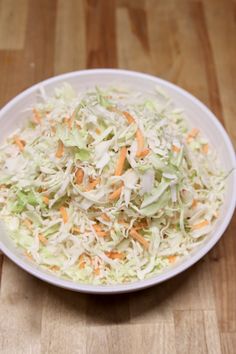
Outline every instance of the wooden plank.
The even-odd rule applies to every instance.
[[[41,352],[41,328],[42,302],[44,290],[44,284],[27,273],[20,269],[5,257],[2,273],[1,295],[0,310],[0,352],[3,354],[29,354],[33,353],[36,354]]]
[[[55,29],[55,22],[56,0],[43,0],[39,1],[30,1],[28,7],[28,17],[24,49],[15,51],[9,50],[6,51],[0,50],[0,74],[1,78],[0,93],[0,105],[4,104],[12,97],[35,83],[53,75],[54,71],[54,51]]]
[[[220,87],[220,92],[225,122],[228,132],[236,147],[236,135],[235,122],[236,108],[234,103],[236,87],[236,83],[235,60],[233,59],[236,55],[235,32],[236,34],[235,10],[236,8],[235,1],[218,1],[211,0],[203,2],[204,9],[207,26],[212,49],[215,60],[215,64],[217,72],[218,80]]]
[[[54,68],[55,74],[82,69],[84,69],[86,65],[86,53],[85,30],[84,5],[83,1],[72,0],[68,2],[62,0],[58,0],[57,8],[56,27],[55,52],[55,63]]]
[[[86,48],[87,62],[86,66],[89,68],[107,67],[110,68],[118,66],[117,65],[116,31],[115,14],[115,0],[111,0],[107,1],[105,0],[95,1],[91,0],[87,0],[85,13],[86,19],[86,38],[87,44]]]
[[[236,332],[236,289],[235,274],[233,270],[235,269],[236,265],[235,251],[236,249],[235,230],[236,226],[236,218],[235,215],[227,231],[220,242],[210,254],[211,264],[211,277],[213,282],[214,288],[216,307],[217,315],[219,323],[220,329],[223,332]]]
[[[127,323],[130,321],[129,294],[121,296],[123,297],[117,296],[98,296],[100,297],[92,296],[88,296],[87,301],[86,316],[86,320],[87,326],[97,325],[114,324]]]
[[[220,335],[217,320],[216,312],[214,311],[210,311],[206,310],[208,311],[204,311],[204,319],[205,337],[207,349],[207,353],[210,354],[221,354],[221,350]]]
[[[51,286],[48,286],[43,304],[42,325],[41,336],[43,340],[41,344],[41,353],[55,353],[59,354],[74,353],[85,353],[85,345],[86,335],[85,331],[86,311],[86,295],[72,292]]]
[[[151,61],[149,44],[148,33],[148,29],[146,7],[146,2],[142,1],[134,2],[135,1],[119,4],[123,5],[117,9],[117,33],[118,59],[119,67],[134,70],[146,72],[150,72],[151,68]]]
[[[190,310],[186,311],[174,311],[175,329],[176,353],[185,354],[194,353],[203,354],[207,353],[207,348],[205,336],[204,320],[204,316],[202,311],[195,311]]]
[[[0,50],[16,50],[23,49],[25,43],[26,25],[27,20],[28,0],[18,0],[17,2],[14,0],[1,0],[0,3]]]
[[[232,333],[222,333],[221,336],[221,340],[222,354],[231,354],[235,353],[236,343],[236,332]]]
[[[150,324],[142,325],[128,325],[116,326],[90,327],[87,333],[86,353],[93,354],[124,354],[149,353],[168,354],[175,354],[174,329],[173,324],[168,324],[164,324],[148,325]],[[99,336],[97,334],[99,330]]]

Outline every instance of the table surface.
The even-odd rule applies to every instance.
[[[87,68],[105,67],[130,69],[150,73],[171,81],[190,91],[212,109],[226,128],[232,139],[236,144],[235,103],[236,81],[236,4],[235,0],[94,0],[0,0],[0,102],[1,106],[22,90],[41,80],[60,73]],[[234,218],[224,236],[209,254],[183,274],[165,283],[138,293],[115,296],[95,296],[75,293],[48,285],[21,270],[4,256],[0,255],[1,302],[0,307],[0,352],[6,354],[50,353],[63,354],[83,353],[92,354],[161,353],[165,354],[236,353],[236,239],[235,234],[236,218]]]

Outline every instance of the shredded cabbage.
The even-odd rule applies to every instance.
[[[66,83],[56,90],[54,96],[50,97],[41,89],[41,97],[35,107],[30,107],[28,124],[10,136],[0,149],[0,219],[4,221],[13,240],[25,253],[30,260],[59,276],[79,282],[94,284],[112,284],[129,282],[150,277],[167,269],[187,255],[204,240],[211,231],[223,200],[226,174],[222,169],[215,152],[201,132],[189,127],[184,112],[175,107],[165,93],[159,89],[154,92],[135,92],[117,88],[95,88],[78,94]]]

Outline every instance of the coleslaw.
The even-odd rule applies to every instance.
[[[175,107],[167,95],[158,88],[152,92],[137,92],[119,87],[101,88],[97,87],[77,93],[67,83],[56,89],[54,96],[47,96],[42,87],[38,103],[27,111],[29,119],[26,125],[12,134],[0,148],[0,218],[5,224],[10,235],[29,260],[55,275],[79,282],[94,284],[112,284],[128,282],[151,277],[172,266],[201,244],[210,233],[217,218],[224,198],[225,176],[215,151],[201,132],[195,127],[190,127],[183,111]]]

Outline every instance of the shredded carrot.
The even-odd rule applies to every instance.
[[[49,203],[49,198],[47,196],[43,196],[43,201],[47,206]]]
[[[117,222],[122,225],[123,225],[123,226],[128,228],[130,225],[129,223],[125,222],[125,220],[122,220],[122,219]]]
[[[80,269],[84,269],[86,264],[85,256],[91,263],[91,257],[88,255],[84,253],[82,253],[79,257],[78,264],[79,262],[79,267]]]
[[[53,135],[56,133],[56,127],[55,126],[51,126],[51,131]]]
[[[101,130],[98,128],[97,127],[95,131],[99,136],[101,134]]]
[[[122,185],[109,195],[109,201],[113,201],[119,198],[121,194],[123,187],[123,185]]]
[[[79,168],[79,170],[78,168],[75,175],[76,177],[76,182],[77,184],[81,184],[83,181],[84,176],[84,172],[83,169]]]
[[[193,128],[188,134],[189,137],[193,137],[194,138],[198,135],[199,131],[197,128]]]
[[[1,189],[8,187],[4,184],[0,184],[0,189]]]
[[[72,117],[68,118],[70,117],[67,117],[63,119],[63,121],[66,125],[67,124],[68,127],[70,131],[71,130],[73,125],[73,121]]]
[[[198,129],[194,128],[188,133],[187,137],[187,141],[188,143],[190,142],[198,135],[199,131]]]
[[[60,267],[56,265],[53,265],[49,266],[49,269],[53,271],[59,271],[60,269]]]
[[[119,158],[117,162],[115,172],[115,176],[119,176],[122,175],[123,170],[126,157],[127,153],[127,149],[126,147],[122,147],[121,149]]]
[[[32,261],[33,260],[32,253],[31,255],[30,250],[29,252],[28,250],[24,252],[25,256],[29,259],[28,260]]]
[[[84,269],[86,264],[85,260],[84,259],[84,254],[81,254],[79,257],[79,267],[80,269]]]
[[[117,113],[121,115],[123,114],[117,107],[113,106],[109,106],[107,109],[111,112],[113,112]]]
[[[95,179],[90,182],[85,190],[86,192],[94,189],[100,182],[100,177],[99,177]]]
[[[98,267],[94,269],[94,274],[96,275],[100,275],[100,267],[99,269]]]
[[[21,223],[24,225],[31,230],[32,230],[32,224],[31,220],[27,219],[26,219]]]
[[[60,139],[58,142],[58,147],[56,152],[56,156],[57,158],[61,158],[63,156],[64,152],[64,145],[62,141]]]
[[[120,260],[124,258],[125,255],[123,253],[116,251],[111,251],[109,252],[105,252],[105,253],[107,256],[108,257],[114,260],[115,259],[120,259]]]
[[[137,230],[145,228],[149,227],[148,226],[146,219],[145,221],[140,222],[135,225],[134,224],[134,229]]]
[[[38,237],[40,241],[43,245],[45,245],[49,242],[48,241],[45,237],[44,235],[40,234],[39,233]]]
[[[127,120],[129,124],[135,123],[135,120],[132,115],[128,112],[124,111],[123,114]]]
[[[67,212],[65,207],[62,206],[60,209],[60,213],[64,223],[66,224],[68,221],[69,220]]]
[[[209,225],[209,221],[207,220],[205,220],[197,224],[192,225],[192,229],[195,230],[201,229],[202,228],[208,225]]]
[[[137,129],[136,136],[137,143],[138,147],[136,155],[137,157],[141,157],[142,153],[144,149],[144,138],[142,133],[140,129]]]
[[[209,145],[207,144],[203,144],[201,148],[201,150],[204,154],[208,154],[209,149]]]
[[[196,199],[193,199],[191,206],[191,208],[195,208],[197,206],[198,202]]]
[[[171,255],[167,257],[170,263],[175,263],[176,259],[176,256],[172,255]]]
[[[23,151],[26,144],[24,140],[21,140],[16,134],[14,137],[14,141],[15,143],[18,147],[21,152]]]
[[[136,240],[143,245],[146,250],[149,248],[149,242],[147,240],[146,241],[144,237],[133,228],[130,231],[130,235]]]
[[[177,146],[176,145],[172,145],[172,151],[176,153],[179,153],[181,149]]]
[[[73,226],[71,230],[72,233],[81,233],[81,232],[80,228],[76,227]]]
[[[77,120],[75,123],[78,129],[81,129],[81,126],[79,122]]]
[[[110,217],[105,213],[104,212],[101,216],[101,218],[105,221],[109,222],[110,221]]]
[[[34,117],[34,122],[37,124],[41,124],[41,115],[34,107],[33,111]]]
[[[142,158],[146,157],[150,152],[150,149],[146,148],[145,149],[141,151],[139,157]]]
[[[97,235],[101,237],[105,237],[109,235],[109,231],[104,231],[101,226],[102,225],[96,224],[92,226],[94,227],[93,228]]]

